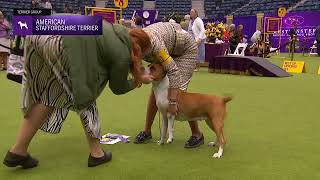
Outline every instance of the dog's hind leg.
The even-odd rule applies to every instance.
[[[219,116],[221,117],[216,117],[215,122],[212,121],[214,131],[215,131],[217,138],[217,143],[219,144],[219,148],[218,152],[213,154],[213,158],[218,158],[222,157],[224,149],[224,145],[226,144],[223,132],[223,116]]]
[[[223,131],[224,121],[225,113],[225,109],[223,108],[219,109],[216,109],[213,111],[209,113],[209,118],[206,122],[211,129],[215,132],[216,136],[216,141],[215,143],[211,143],[208,145],[218,145],[219,147],[219,148],[218,152],[213,154],[213,158],[218,158],[222,157],[225,143],[226,143],[224,138]]]
[[[210,120],[209,118],[205,120],[206,123],[211,130],[215,133],[211,120],[211,118]],[[212,147],[216,145],[216,141],[212,141],[208,143],[209,144],[207,145]]]

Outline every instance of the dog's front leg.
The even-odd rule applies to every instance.
[[[167,139],[167,143],[170,144],[173,142],[174,126],[174,122],[175,116],[171,115],[168,117],[168,130],[169,138]]]
[[[167,118],[163,113],[162,118],[163,116],[162,121],[161,133],[160,131],[161,135],[159,142],[158,140],[158,145],[163,145],[165,141],[167,132],[168,124],[168,120]]]

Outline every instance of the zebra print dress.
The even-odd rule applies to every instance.
[[[71,84],[69,72],[68,60],[64,50],[62,38],[61,36],[30,36],[26,38],[25,53],[25,69],[22,86],[22,108],[24,113],[26,114],[31,106],[36,103],[40,103],[54,108],[53,112],[48,116],[41,128],[43,131],[54,134],[59,133],[70,109],[71,110],[76,111],[80,116],[80,118],[87,132],[93,137],[100,138],[100,124],[98,111],[95,102],[85,109],[79,111],[73,108],[73,95],[71,89]]]

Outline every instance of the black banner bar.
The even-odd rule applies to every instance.
[[[14,9],[13,15],[16,16],[46,16],[51,15],[51,9]]]

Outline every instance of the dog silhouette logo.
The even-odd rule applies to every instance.
[[[28,30],[28,27],[26,22],[22,23],[24,22],[19,21],[18,23],[20,27],[21,30],[24,28]]]

